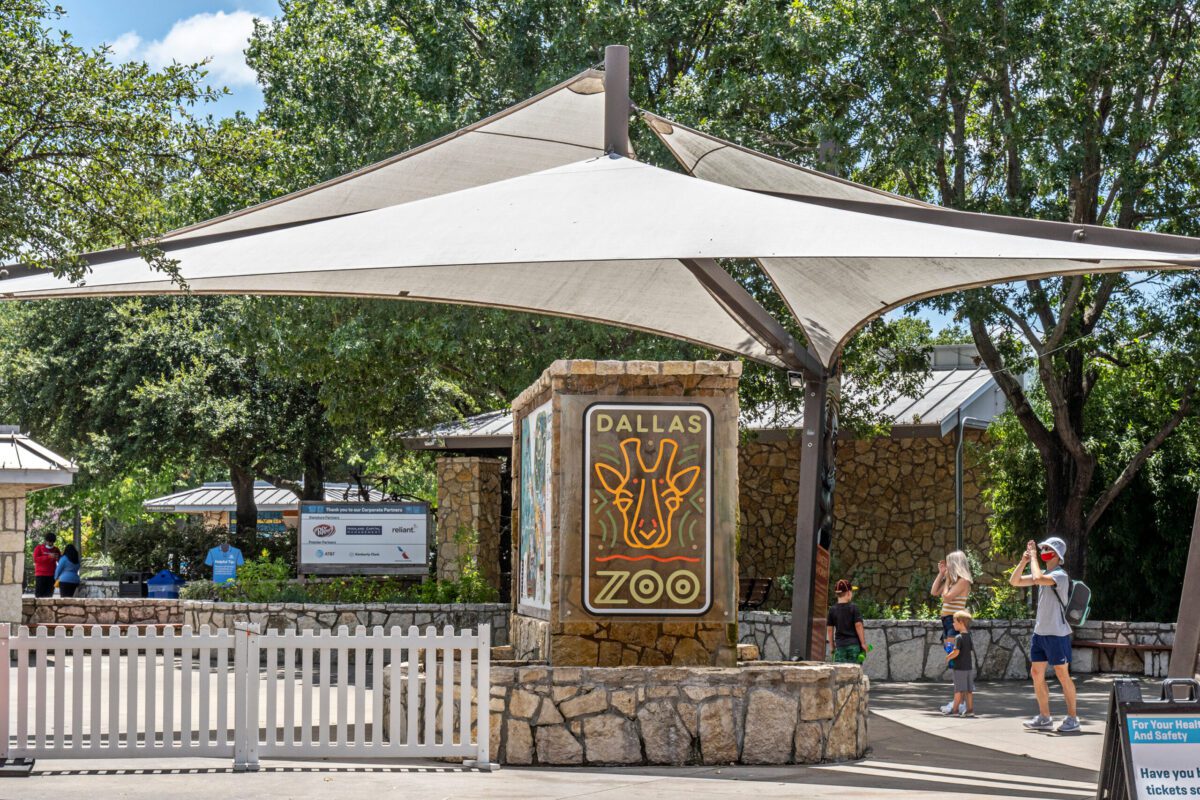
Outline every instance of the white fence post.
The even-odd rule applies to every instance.
[[[245,623],[235,623],[234,648],[234,770],[239,772],[258,771],[258,737],[259,719],[258,698],[259,644],[258,637],[260,630],[258,626]]]
[[[476,756],[474,760],[464,760],[464,766],[492,770],[498,768],[490,760],[490,624],[480,624],[478,628],[478,659],[476,689],[477,729]]]
[[[0,668],[2,672],[0,676],[0,766],[8,760],[10,735],[10,693],[9,689],[10,673],[10,623],[0,623]],[[22,697],[18,702],[24,702]]]

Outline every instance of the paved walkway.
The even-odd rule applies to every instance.
[[[1019,722],[1034,713],[1028,683],[980,684],[977,700],[978,718],[963,720],[942,717],[935,708],[946,701],[946,686],[935,684],[878,684],[872,687],[871,756],[859,762],[811,767],[731,767],[569,769],[503,769],[494,773],[470,772],[433,761],[393,768],[358,763],[264,761],[264,770],[255,774],[234,774],[226,761],[197,759],[126,762],[40,760],[32,778],[0,782],[0,799],[36,796],[96,796],[150,800],[222,797],[354,799],[359,798],[486,798],[493,800],[537,798],[649,798],[665,800],[691,795],[720,799],[827,798],[1055,798],[1081,800],[1094,796],[1109,680],[1092,678],[1079,684],[1084,734],[1071,737],[1026,733]]]
[[[872,685],[870,703],[874,715],[949,741],[956,741],[1010,754],[1035,758],[1088,771],[1098,771],[1101,758],[1104,728],[1112,682],[1110,677],[1087,676],[1076,680],[1081,733],[1067,735],[1027,731],[1019,724],[1037,713],[1030,682],[978,682],[975,700],[975,719],[942,716],[938,707],[949,702],[952,695],[948,684],[922,683],[877,683]],[[1051,681],[1051,710],[1057,722],[1065,715],[1065,707],[1056,683]]]

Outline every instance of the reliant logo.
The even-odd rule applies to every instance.
[[[319,524],[313,527],[313,535],[319,538],[326,538],[335,534],[336,529],[333,525],[327,524]]]

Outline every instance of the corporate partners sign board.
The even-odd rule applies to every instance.
[[[301,503],[298,537],[300,573],[351,574],[423,574],[427,572],[430,534],[432,527],[429,505],[422,503]]]

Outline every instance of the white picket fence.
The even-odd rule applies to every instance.
[[[132,628],[77,626],[71,631],[0,626],[0,761],[11,758],[176,757],[233,757],[235,769],[256,769],[260,757],[294,758],[327,757],[399,759],[417,757],[465,757],[467,764],[488,765],[488,721],[490,630],[483,624],[476,633],[396,628],[332,632],[260,631],[254,626],[238,625],[236,630]],[[384,716],[384,672],[391,669],[391,701]]]

